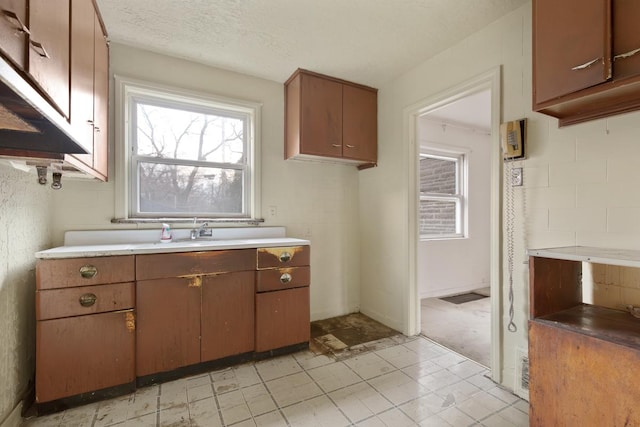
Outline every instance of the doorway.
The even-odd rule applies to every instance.
[[[501,185],[501,156],[499,136],[500,110],[500,67],[496,68],[410,107],[405,110],[406,126],[415,167],[409,171],[409,183],[413,200],[410,200],[410,273],[411,283],[409,320],[419,331],[424,323],[430,321],[429,316],[423,313],[423,300],[429,298],[441,298],[474,292],[481,294],[476,301],[458,304],[456,317],[460,320],[476,308],[465,304],[485,304],[485,322],[489,324],[488,335],[485,327],[484,359],[478,361],[490,368],[492,379],[497,382],[501,382],[501,327],[500,310],[502,297],[500,292],[502,279],[500,272],[501,248],[500,235]],[[485,206],[478,215],[471,207],[477,207],[478,202],[471,195],[460,211],[467,216],[468,223],[455,231],[463,234],[450,239],[433,239],[432,243],[437,242],[447,250],[432,249],[430,263],[442,268],[436,270],[423,259],[423,231],[421,227],[420,161],[422,146],[440,151],[441,156],[446,158],[448,154],[462,153],[468,156],[467,189],[476,194],[474,172],[479,167],[473,162],[478,157],[483,157],[480,164],[486,169],[483,179],[488,188],[480,192]],[[484,260],[477,267],[470,264],[476,257],[477,249],[454,249],[453,243],[477,239],[482,251]],[[451,137],[465,134],[484,139],[484,157],[479,156],[482,151],[480,147],[467,144],[464,137],[455,142],[440,138],[444,134]],[[459,335],[464,325],[457,332],[448,321],[443,321],[437,328],[445,336]],[[485,114],[484,123],[488,121],[489,125],[469,125],[469,116]],[[479,218],[484,221],[480,229],[475,229],[472,223]],[[425,277],[439,285],[424,288]],[[446,262],[438,260],[437,256],[447,256]],[[473,105],[472,112],[460,113]],[[478,357],[471,355],[472,360]],[[482,231],[487,233],[482,237]]]
[[[416,128],[416,140],[419,146],[419,230],[417,278],[421,303],[421,334],[487,367],[490,365],[491,344],[490,243],[491,140],[491,89],[486,89],[466,96],[419,116]]]

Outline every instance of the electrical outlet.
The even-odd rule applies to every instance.
[[[519,167],[521,168],[513,168],[511,172],[512,173],[511,180],[511,185],[515,187],[516,186],[522,186],[523,184],[523,168]]]
[[[275,206],[270,206],[268,209],[268,216],[272,218],[273,218],[277,217],[277,207]]]

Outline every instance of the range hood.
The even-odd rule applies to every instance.
[[[64,117],[47,102],[45,98],[32,87],[10,64],[0,57],[0,152],[4,149],[22,151],[58,154],[85,154],[89,152],[72,135],[71,127]]]

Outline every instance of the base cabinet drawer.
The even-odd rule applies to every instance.
[[[37,321],[36,330],[36,402],[40,403],[93,391],[130,383],[135,380],[135,321],[133,310],[111,312],[50,320]]]
[[[271,292],[260,293],[256,294],[256,351],[261,352],[309,341],[310,336],[309,317],[310,308],[309,303],[309,287],[303,287]]]
[[[82,287],[42,290],[36,291],[36,319],[41,320],[84,315],[135,308],[135,283],[129,283],[123,283]]]

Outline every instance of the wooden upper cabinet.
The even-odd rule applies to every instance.
[[[69,48],[70,26],[70,0],[29,0],[29,28],[31,33],[29,42],[28,71],[35,82],[65,117],[69,118],[70,86],[69,81],[70,57]]]
[[[640,16],[640,3],[636,0],[614,0],[613,7],[613,47],[614,62],[613,65],[614,74],[616,79],[623,79],[640,75],[640,32],[638,28]]]
[[[559,2],[552,0],[533,0],[533,110],[558,118],[560,126],[574,124],[640,109],[640,33],[636,28],[640,18],[640,3],[633,0],[567,0]]]
[[[373,163],[377,162],[377,120],[371,120],[377,117],[377,93],[373,91],[353,86],[343,85],[343,157]]]
[[[537,104],[601,83],[611,78],[611,37],[610,0],[535,0],[533,4],[534,10],[534,99]]]
[[[300,136],[300,152],[307,154],[334,157],[342,157],[342,85],[333,81],[324,79],[316,76],[303,74],[300,78],[300,113],[301,117]]]
[[[4,56],[16,65],[18,69],[24,70],[26,67],[28,33],[27,22],[27,0],[0,0],[0,50]]]
[[[88,150],[90,154],[76,154],[67,156],[68,161],[99,179],[104,181],[108,180],[108,125],[108,46],[98,14],[91,0],[73,0],[71,12],[71,106],[70,121],[78,140]]]
[[[109,47],[98,16],[95,14],[95,55],[94,96],[94,149],[93,168],[97,173],[101,174],[105,181],[108,180],[108,106],[109,84]]]
[[[286,137],[285,158],[312,159],[328,159],[361,165],[377,163],[377,90],[372,88],[304,70],[297,70],[285,84],[285,133]]]
[[[90,154],[78,154],[74,156],[91,166],[93,157],[94,91],[94,10],[91,0],[74,0],[71,4],[71,53],[70,57],[71,63],[70,77],[71,95],[70,122],[80,143]]]

